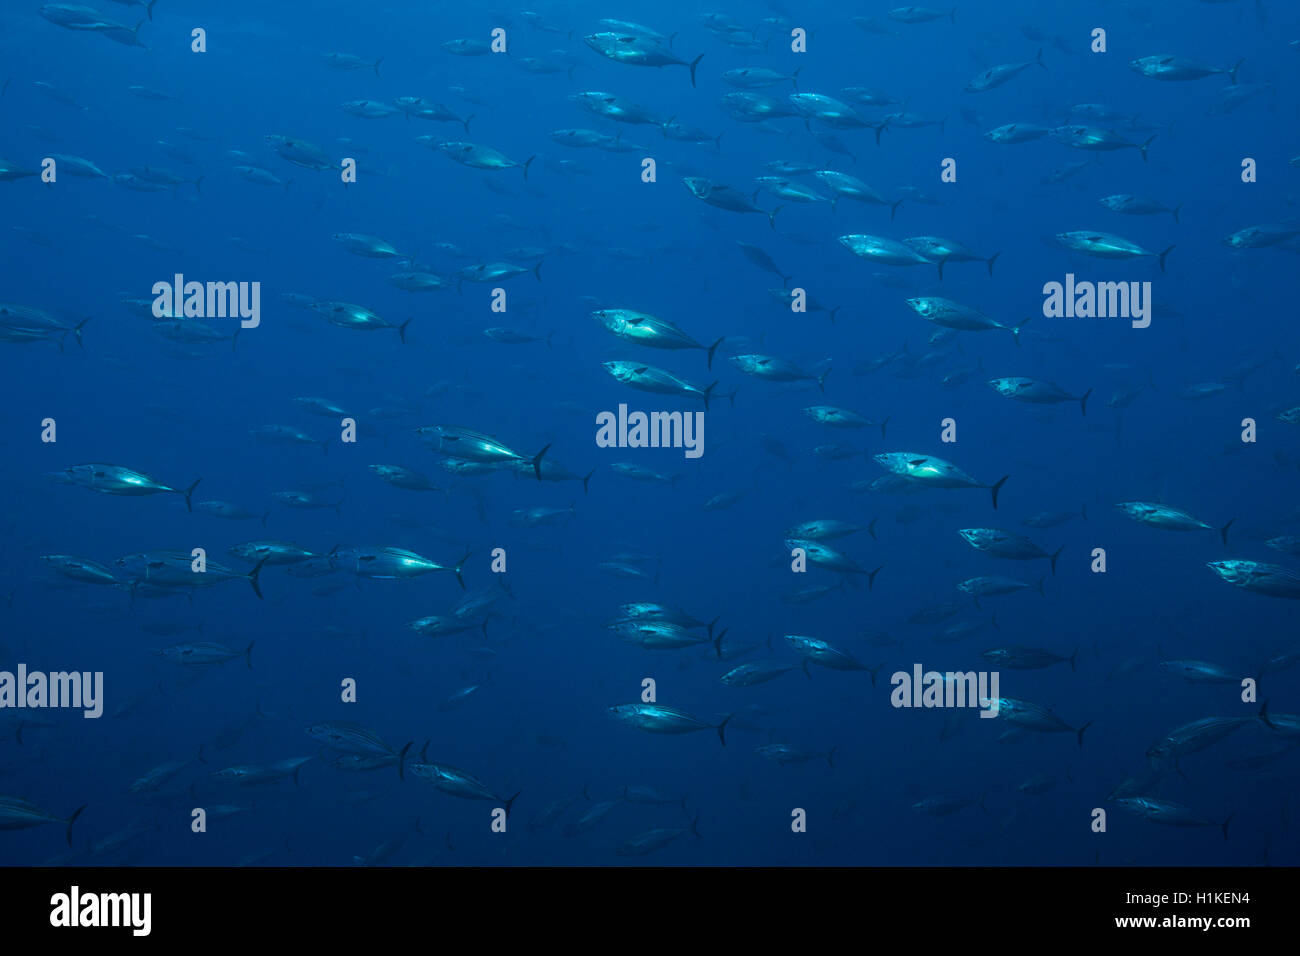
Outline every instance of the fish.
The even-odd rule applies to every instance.
[[[968,528],[957,531],[959,535],[974,548],[1001,558],[1016,560],[1033,560],[1043,558],[1049,559],[1053,575],[1055,574],[1057,561],[1063,548],[1058,549],[1055,553],[1049,554],[1025,537],[998,529],[988,528]]]
[[[717,380],[702,388],[667,371],[637,362],[621,361],[602,362],[602,367],[615,379],[633,388],[647,392],[697,398],[703,401],[706,411],[708,408],[713,389],[718,385]],[[734,392],[732,399],[734,405]]]
[[[729,186],[719,184],[702,177],[684,177],[682,181],[690,193],[707,204],[726,210],[741,213],[760,213],[768,217],[771,228],[775,229],[775,216],[781,207],[777,207],[770,212],[765,211],[758,207],[741,192]]]
[[[1198,530],[1213,530],[1218,532],[1226,547],[1228,532],[1235,519],[1231,520],[1221,527],[1216,528],[1180,509],[1159,503],[1135,501],[1117,503],[1115,507],[1135,521],[1155,527],[1171,530],[1183,531]]]
[[[784,635],[784,641],[803,657],[805,664],[812,663],[829,669],[845,671],[864,671],[869,673],[874,688],[876,675],[883,665],[872,668],[859,661],[849,653],[820,639],[802,635]]]
[[[72,847],[72,826],[85,809],[86,805],[79,806],[68,818],[60,817],[22,798],[0,794],[0,830],[18,830],[53,823],[66,824],[66,838],[68,846]]]
[[[379,67],[382,62],[383,58],[372,61],[367,61],[362,58],[352,54],[334,53],[322,55],[325,64],[335,69],[346,71],[353,71],[363,69],[371,69],[379,76]]]
[[[1130,148],[1137,149],[1144,163],[1148,161],[1147,150],[1156,137],[1154,134],[1141,144],[1132,142],[1116,132],[1102,128],[1076,124],[1057,127],[1049,130],[1049,135],[1058,142],[1073,148],[1095,152],[1120,150]]]
[[[687,828],[657,828],[631,838],[616,848],[615,853],[619,856],[643,856],[664,848],[681,836],[690,833],[697,837],[701,836],[698,827],[698,813]]]
[[[1048,709],[1032,703],[1011,698],[997,698],[992,700],[980,699],[980,705],[994,711],[998,719],[1004,719],[1015,726],[1038,732],[1071,732],[1076,734],[1078,745],[1082,749],[1084,732],[1092,725],[1090,721],[1077,728],[1071,727]]]
[[[730,356],[729,362],[741,371],[756,378],[777,382],[788,382],[815,381],[820,389],[824,393],[824,383],[831,370],[829,366],[822,372],[815,374],[801,369],[788,361],[770,356],[751,354]]]
[[[1004,330],[1011,333],[1016,344],[1020,344],[1020,336],[1025,325],[1033,317],[1028,317],[1013,325],[1004,324],[992,319],[975,309],[942,297],[926,296],[905,299],[907,306],[924,319],[937,325],[962,331],[977,331]]]
[[[1034,585],[1001,576],[978,576],[964,580],[957,585],[958,589],[971,595],[974,599],[976,607],[980,607],[980,598],[1005,595],[1024,590],[1035,589],[1045,598],[1042,578]]]
[[[756,753],[773,761],[782,766],[793,764],[803,764],[819,759],[825,759],[830,768],[834,769],[833,757],[836,749],[832,747],[828,751],[821,753],[804,750],[784,744],[774,743],[755,748]]]
[[[1099,201],[1101,205],[1115,212],[1129,215],[1136,215],[1171,214],[1175,222],[1179,222],[1179,212],[1184,204],[1180,203],[1171,208],[1153,199],[1139,197],[1129,194],[1117,194],[1104,197]]]
[[[715,729],[722,745],[726,747],[725,728],[731,718],[730,714],[724,716],[719,724],[710,724],[675,708],[659,704],[637,703],[613,706],[607,709],[608,714],[637,728],[651,733],[675,735],[709,729]]]
[[[725,339],[721,336],[710,345],[701,344],[674,323],[647,313],[625,309],[602,309],[591,312],[591,317],[613,334],[629,342],[650,347],[669,350],[698,349],[706,352],[708,369],[711,369],[715,352]]]
[[[730,670],[719,678],[720,682],[732,686],[751,686],[768,682],[790,671],[797,669],[800,665],[783,663],[779,661],[758,661],[740,665]],[[806,674],[806,658],[803,668]]]
[[[1060,233],[1055,236],[1055,241],[1064,248],[1098,258],[1111,259],[1126,259],[1148,257],[1158,258],[1161,272],[1165,272],[1165,258],[1175,248],[1172,244],[1159,253],[1151,252],[1132,242],[1116,235],[1102,232],[1075,231]]]
[[[1043,649],[1019,645],[1007,645],[1002,647],[992,648],[982,652],[980,656],[991,663],[1001,667],[1022,670],[1033,670],[1046,668],[1062,662],[1068,662],[1072,672],[1076,670],[1077,647],[1068,658]]]
[[[166,662],[186,666],[207,667],[243,657],[249,670],[252,670],[251,655],[255,642],[250,642],[243,651],[235,650],[220,644],[209,642],[194,642],[162,648],[158,653]]]
[[[930,260],[905,244],[882,237],[865,234],[852,234],[838,237],[837,241],[855,255],[875,263],[904,266],[927,265],[932,264]],[[940,275],[942,270],[940,262]]]
[[[89,463],[71,466],[60,473],[65,481],[103,494],[134,497],[168,493],[183,495],[187,512],[192,511],[192,494],[202,479],[197,479],[184,489],[176,488],[163,484],[145,473],[120,465],[105,463]]]
[[[491,147],[480,144],[460,141],[439,141],[432,137],[416,137],[421,141],[458,163],[472,168],[493,171],[514,168],[520,168],[526,181],[528,177],[528,168],[536,156],[529,156],[527,160],[521,163],[509,158],[503,153]]]
[[[1187,806],[1151,796],[1128,796],[1115,798],[1115,802],[1127,811],[1152,822],[1173,826],[1187,827],[1202,826],[1219,826],[1226,841],[1228,837],[1228,829],[1233,817],[1230,813],[1221,823],[1203,819]]]
[[[1248,591],[1269,596],[1294,599],[1300,599],[1300,573],[1284,566],[1244,559],[1228,559],[1219,561],[1207,562],[1207,566],[1217,574],[1220,579],[1227,583]]]
[[[1158,54],[1133,59],[1129,61],[1129,66],[1133,71],[1149,78],[1166,81],[1190,81],[1218,74],[1227,74],[1233,84],[1237,84],[1237,73],[1245,58],[1240,59],[1229,69],[1213,68],[1194,60],[1167,54]]]
[[[329,568],[348,571],[358,577],[385,580],[409,579],[440,571],[452,571],[463,590],[465,585],[462,573],[465,564],[471,554],[467,552],[455,565],[445,565],[409,550],[390,546],[362,546],[332,549],[327,556]]]
[[[1086,417],[1086,406],[1093,389],[1089,389],[1080,396],[1070,395],[1054,383],[1023,377],[1006,377],[990,380],[988,384],[1000,395],[1012,400],[1034,404],[1056,404],[1068,401],[1079,401],[1082,414]]]
[[[887,471],[922,485],[941,488],[985,488],[990,490],[994,509],[997,509],[998,493],[1010,476],[1004,476],[992,485],[980,482],[968,475],[952,463],[940,458],[907,452],[893,452],[874,455],[873,459]]]
[[[981,92],[996,88],[1008,82],[1030,66],[1037,65],[1046,70],[1046,66],[1042,59],[1042,51],[1040,48],[1034,60],[1024,62],[998,65],[984,70],[967,83],[964,89],[968,92]]]
[[[657,40],[642,33],[630,34],[611,32],[602,32],[584,36],[584,42],[589,48],[615,62],[630,65],[660,67],[671,65],[686,66],[689,70],[692,88],[696,86],[696,69],[705,54],[701,54],[692,61],[688,62],[679,58]]]

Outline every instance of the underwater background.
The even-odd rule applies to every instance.
[[[959,2],[955,11],[815,2],[469,4],[101,3],[102,19],[25,2],[3,4],[0,349],[0,670],[103,672],[103,711],[0,708],[0,794],[0,861],[8,865],[896,865],[1289,864],[1300,862],[1293,817],[1300,762],[1300,616],[1300,337],[1295,326],[1300,8],[1283,2]],[[998,670],[1001,696],[1045,708],[1061,728],[891,705],[891,674]],[[1044,284],[1078,280],[1150,283],[1151,322],[1043,315]],[[154,283],[260,282],[260,322],[148,315]],[[703,450],[599,447],[597,415],[636,410],[704,412]],[[857,257],[839,236],[948,237],[974,252],[902,265]],[[631,309],[674,323],[702,349],[661,350],[611,335],[592,311]],[[792,571],[792,527],[821,518],[857,528],[824,543],[850,563]],[[159,561],[118,559],[197,549],[233,579],[202,588],[151,577]],[[873,456],[897,452],[951,461],[972,487],[946,488],[888,473]],[[697,732],[649,734],[609,709],[643,702],[644,679]],[[601,366],[619,360],[667,371],[712,397],[637,392]],[[651,601],[693,620],[662,629],[686,647],[645,648],[622,607]],[[459,467],[433,426],[463,426],[499,440],[497,460]],[[1007,561],[968,545],[960,529],[1004,529],[1042,549],[1042,560]],[[941,296],[989,319],[982,333],[927,323],[906,300]],[[122,465],[177,493],[126,495],[73,469],[86,462]],[[310,575],[272,562],[255,568],[228,549],[268,539],[314,554]],[[1233,586],[1206,564],[1227,559],[1276,566],[1281,596]],[[1113,232],[1148,253],[1107,259],[1061,248],[1060,233]],[[602,32],[683,62],[650,69],[605,57],[583,39]],[[403,548],[449,570],[388,577],[363,572],[381,548]],[[1172,83],[1136,71],[1129,61],[1167,53],[1219,71]],[[987,383],[1011,375],[1059,385],[1059,404],[1012,402]],[[569,97],[586,91],[621,97],[652,119],[633,124],[591,114]],[[490,146],[502,169],[460,165],[416,136]],[[682,185],[688,176],[731,187],[762,214],[718,209]],[[1116,503],[1166,505],[1200,524],[1186,531],[1131,520]],[[1070,148],[1068,126],[1102,129],[1138,148]],[[884,203],[834,195],[816,170],[847,172]],[[775,356],[803,375],[764,381],[732,358]],[[991,575],[1028,586],[975,601],[957,583]],[[1118,193],[1157,200],[1168,211],[1126,216],[1099,202]],[[803,411],[819,405],[853,410],[870,425],[837,430]],[[762,661],[780,676],[746,687],[719,680],[736,666]],[[220,771],[311,757],[297,769],[243,782]],[[378,463],[420,472],[437,490],[411,491],[377,475]],[[980,655],[997,648],[1038,651],[1039,666],[1006,667]],[[984,134],[1011,122],[1044,128],[1031,142],[994,142]],[[828,311],[795,312],[772,292],[797,288]],[[466,122],[432,120],[396,98],[422,97]],[[992,89],[965,86],[1000,64],[1025,67]],[[430,637],[407,625],[435,614],[464,628]],[[1215,717],[1222,739],[1188,741],[1176,731]],[[314,145],[329,165],[316,168],[271,136]],[[52,554],[94,561],[110,578],[78,576]],[[815,637],[840,653],[816,660],[786,635]],[[321,724],[346,724],[350,743],[323,746]],[[413,272],[438,287],[412,293],[388,278]],[[482,282],[474,267],[503,263],[520,274]],[[347,414],[318,414],[296,398],[324,398]],[[781,275],[766,271],[738,243],[764,251]],[[594,130],[586,149],[552,133]],[[505,833],[492,824],[512,797]]]

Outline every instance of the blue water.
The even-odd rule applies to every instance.
[[[84,156],[110,175],[146,165],[203,180],[152,193],[66,174],[2,181],[3,302],[46,310],[83,334],[0,344],[0,669],[102,671],[105,715],[91,721],[76,710],[0,711],[0,790],[75,822],[0,833],[0,861],[10,864],[618,864],[1296,864],[1296,750],[1253,770],[1234,763],[1297,741],[1257,719],[1145,784],[1141,794],[1180,804],[1205,826],[1160,826],[1106,799],[1161,736],[1194,719],[1300,711],[1297,668],[1262,675],[1257,687],[1190,683],[1159,669],[1161,659],[1206,660],[1244,678],[1300,642],[1295,602],[1228,586],[1205,563],[1230,557],[1300,567],[1265,540],[1300,533],[1300,431],[1275,417],[1300,402],[1292,283],[1296,244],[1234,250],[1222,238],[1250,225],[1295,223],[1298,9],[1282,3],[960,3],[954,20],[907,24],[853,4],[728,2],[720,11],[757,36],[758,50],[730,46],[685,3],[545,4],[546,33],[504,3],[493,12],[419,3],[158,3],[131,46],[48,22],[33,4],[5,4],[1,157],[32,171],[50,154]],[[70,554],[108,565],[139,551],[205,549],[209,560],[247,571],[227,548],[269,537],[315,551],[393,545],[452,566],[467,549],[466,589],[510,587],[482,631],[428,639],[403,625],[451,609],[465,593],[449,571],[398,581],[260,573],[261,601],[242,580],[162,598],[59,578],[40,556]],[[1002,696],[1037,703],[1085,733],[1006,733],[1006,722],[890,706],[892,672],[995,669],[979,653],[1012,644],[1077,654],[1077,669],[1000,670]],[[947,121],[941,127],[832,130],[857,158],[828,151],[797,116],[756,128],[722,112],[723,72],[747,66],[799,73],[798,93],[879,87],[905,106],[854,106],[871,123],[900,110]],[[180,273],[190,280],[261,282],[261,321],[231,344],[177,345],[121,304]],[[705,417],[704,450],[597,448],[595,416],[609,409],[702,411],[700,401],[630,390],[601,368],[608,360],[638,360],[718,390]],[[681,185],[702,176],[750,194],[778,158],[854,174],[892,200],[913,186],[938,204],[799,203],[756,194],[775,222],[706,206]],[[463,424],[592,480],[539,483],[526,474],[450,475],[414,428]],[[677,606],[760,650],[724,663],[708,645],[645,651],[605,627],[632,600]],[[1144,330],[1121,318],[1044,318],[1042,286],[1070,273],[1091,281],[1151,281],[1156,314]],[[266,525],[187,512],[181,495],[111,496],[47,478],[83,461],[123,464],[194,495],[271,513]],[[870,456],[895,450],[944,457],[985,485],[1009,474],[994,511],[987,491],[930,489],[912,496],[850,489],[886,474]],[[304,729],[324,721],[353,721],[410,750],[404,773],[333,769]],[[607,16],[675,33],[672,51],[700,67],[639,68],[605,60],[581,41]],[[997,261],[899,267],[855,259],[836,236],[948,236]],[[594,308],[634,308],[675,322],[703,344],[727,336],[709,370],[703,352],[647,349],[613,337],[589,316]],[[829,543],[878,576],[792,570],[785,529],[818,517],[876,527]],[[799,669],[753,688],[718,681],[736,664],[767,658],[799,664],[786,634],[819,637],[880,672]],[[1151,148],[1090,153],[1052,141],[993,144],[982,133],[1006,123],[1098,125]],[[567,95],[607,91],[722,139],[696,145],[582,112]],[[657,736],[611,718],[607,708],[638,701],[649,677],[659,700],[728,730]],[[1129,60],[1163,52],[1195,59],[1263,88],[1225,113],[1226,75],[1163,83],[1130,70]],[[960,332],[943,343],[903,300],[939,294],[1025,332]],[[408,263],[349,255],[335,233],[378,235],[451,285],[411,294],[383,281]],[[443,103],[471,125],[348,115],[340,103],[405,96]],[[455,271],[526,246],[545,250],[541,275],[456,287]],[[975,526],[1023,533],[1060,562],[1000,560],[968,547],[956,530]],[[406,331],[345,329],[281,300],[282,293],[361,304]],[[296,136],[358,163],[358,181],[286,163],[264,138]],[[1049,241],[1070,230],[1106,230],[1168,259],[1080,257]],[[768,294],[782,282],[742,257],[736,242],[756,244],[834,317],[793,313]],[[1026,375],[1090,397],[1088,407],[1008,402],[985,382]],[[757,381],[727,361],[736,350],[780,357],[826,377],[824,385]],[[413,139],[420,135],[487,144],[529,169],[467,169]],[[1160,501],[1232,532],[1162,530],[1130,521],[1114,504]],[[411,772],[423,760],[472,773],[499,800],[457,800]],[[239,787],[213,773],[311,755],[295,781]],[[158,650],[200,640],[253,654],[198,670],[169,663]],[[686,804],[619,803],[587,833],[563,835],[595,802],[620,799],[634,785]],[[626,152],[566,148],[548,136],[559,128],[590,128],[644,148]],[[306,414],[294,397],[326,396],[373,432],[344,444],[339,421]],[[838,432],[800,411],[821,403],[851,409],[889,428]],[[955,584],[981,574],[1017,578],[1031,590],[973,603]],[[1119,216],[1098,201],[1119,192],[1182,205],[1179,215]],[[383,462],[422,471],[449,494],[387,486],[366,466]],[[505,28],[509,55],[451,56],[440,44]],[[339,510],[283,508],[270,494],[316,481]],[[298,427],[329,448],[262,445],[248,431],[271,423]],[[699,825],[643,859],[614,852],[636,834]],[[989,92],[962,91],[987,66],[1034,60],[1044,61]],[[511,522],[516,509],[574,507],[568,523],[528,528]],[[154,795],[127,792],[151,767],[191,760]],[[772,742],[835,757],[782,766],[754,751]],[[654,555],[641,581],[598,566],[623,551]],[[1068,117],[1078,103],[1103,103],[1147,128]],[[532,75],[511,60],[572,54],[572,72]],[[783,593],[844,579],[844,587],[811,604],[782,603]],[[619,461],[678,476],[673,484],[632,481],[610,469]],[[919,609],[960,599],[961,610],[940,625],[908,622]],[[971,802],[941,818],[912,807],[936,793]],[[1087,518],[1037,530],[1024,517],[1086,507]],[[481,331],[507,326],[552,341],[502,345]],[[192,832],[192,810],[221,805],[242,810]],[[828,462],[811,450],[830,441],[857,447],[857,458]],[[241,180],[236,165],[269,169],[288,189]],[[322,59],[335,51],[382,64],[345,72]],[[143,10],[104,1],[106,17],[134,27]],[[934,637],[963,620],[987,626],[952,644]],[[1228,386],[1202,401],[1176,397],[1200,381]],[[493,811],[519,790],[504,833],[492,832]],[[575,798],[555,822],[531,826],[548,803]],[[1057,778],[1040,796],[1017,789],[1038,772]],[[1117,389],[1140,387],[1131,408],[1107,407]],[[852,17],[873,16],[897,36],[861,30]],[[723,491],[745,492],[732,508],[703,507]],[[809,31],[807,53],[789,50],[792,26]],[[42,95],[37,80],[69,92],[77,106]],[[482,686],[457,708],[438,704],[473,683]],[[1044,182],[1053,169],[1089,162],[1064,182]],[[1107,53],[1088,52],[1093,28],[1107,30]],[[207,53],[190,52],[192,28],[206,29]],[[184,148],[193,166],[161,151],[159,139]],[[506,574],[491,572],[492,549],[506,549]],[[140,99],[129,86],[165,91],[171,100]],[[956,420],[956,444],[939,440],[944,418]],[[956,159],[957,182],[940,181],[943,159]],[[785,101],[788,81],[755,92]],[[236,319],[201,320],[231,336]],[[862,365],[908,348],[874,373]],[[197,628],[159,636],[158,623]]]

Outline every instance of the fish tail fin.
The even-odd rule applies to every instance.
[[[1142,144],[1138,147],[1143,161],[1145,164],[1148,160],[1147,150],[1158,134],[1155,134],[1150,137]]]
[[[836,748],[837,747],[833,747],[828,750],[826,757],[829,766],[833,771],[834,767],[833,758]]]
[[[1044,587],[1045,577],[1040,577],[1037,582],[1036,589],[1040,595],[1045,597],[1045,592]]]
[[[1179,212],[1184,204],[1180,202],[1171,210],[1172,215],[1175,222],[1178,223],[1180,222],[1179,216]]]
[[[836,315],[841,308],[841,306],[837,306],[829,309],[829,315],[831,323],[834,324]]]
[[[955,14],[956,6],[954,5],[950,12],[949,17],[950,15],[950,21],[955,25]]]
[[[877,540],[877,536],[875,532],[875,526],[878,520],[878,516],[869,521],[868,530],[870,535],[873,540]]]
[[[80,348],[84,349],[81,331],[85,324],[90,321],[91,317],[88,316],[73,328],[72,331],[77,341]]]
[[[1046,68],[1046,66],[1042,58],[1042,49],[1040,48],[1037,53],[1035,62],[1041,67]]]
[[[586,474],[582,479],[585,494],[589,493],[589,481],[594,475],[597,469],[593,469]]]
[[[1167,255],[1176,247],[1172,245],[1159,253],[1158,258],[1161,271],[1165,272],[1165,262]]]
[[[722,642],[729,628],[724,628],[714,639],[710,630],[710,635],[715,651],[715,655],[719,660],[723,659],[721,649]]]
[[[152,11],[155,4],[157,0],[149,0],[146,6],[147,19],[152,20]]]
[[[1228,531],[1236,519],[1234,518],[1226,523],[1219,531],[1222,540],[1225,547],[1227,546],[1228,538]]]
[[[464,127],[466,132],[469,133],[469,124],[472,120],[476,114],[469,114],[462,120],[462,124]]]
[[[248,669],[252,670],[251,656],[255,641],[250,641],[244,652],[244,655]]]
[[[706,412],[709,408],[709,402],[714,388],[720,383],[716,380],[707,386],[702,395],[702,397]]]
[[[897,208],[905,201],[901,198],[890,205],[890,212],[891,210],[890,218],[891,222],[894,221],[897,210]],[[879,131],[877,131],[877,142],[879,139]]]
[[[995,253],[986,260],[989,277],[992,277],[994,265],[995,262],[1001,254],[1001,251]]]
[[[1221,825],[1221,828],[1225,841],[1228,839],[1229,826],[1235,815],[1230,813],[1226,818]]]
[[[708,622],[707,631],[709,638],[712,639],[715,626],[720,619],[720,615]]]
[[[868,578],[869,590],[872,590],[874,585],[874,581],[879,572],[883,569],[884,565],[881,565],[868,573]]]
[[[248,572],[248,584],[252,584],[252,593],[255,593],[258,601],[265,600],[261,595],[261,585],[257,580],[261,574],[261,569],[270,558],[269,555],[254,565],[252,571]],[[248,666],[252,667],[251,662]]]
[[[549,443],[531,459],[532,466],[537,480],[541,481],[540,467],[542,459],[551,446]]]
[[[882,433],[882,439],[886,438],[886,432],[887,426],[890,418],[888,415],[881,423],[880,425]]]
[[[533,269],[533,273],[538,282],[542,281],[541,278],[541,267],[544,260],[539,260]],[[549,338],[548,340],[548,347],[549,345]]]
[[[698,838],[702,838],[702,834],[699,832],[698,827],[699,815],[697,814],[692,820],[690,824],[690,831]],[[685,809],[685,797],[682,798],[682,808]]]
[[[725,739],[725,728],[727,724],[732,718],[733,715],[727,714],[722,721],[716,728],[721,743],[724,748],[726,746]]]
[[[943,277],[944,267],[950,256],[944,256],[938,261],[937,266],[939,280],[942,281]]]
[[[528,158],[522,165],[523,176],[526,181],[528,177],[528,170],[530,163],[537,157],[534,155]]]
[[[1060,547],[1057,551],[1050,556],[1051,568],[1052,574],[1055,575],[1056,571],[1057,561],[1065,546]]]
[[[770,227],[775,231],[775,216],[783,206],[776,206],[768,215]]]
[[[703,58],[705,54],[702,53],[689,64],[689,68],[692,88],[695,88],[696,84],[696,69],[699,63]]]
[[[1261,720],[1271,729],[1276,729],[1269,717],[1268,710],[1268,705],[1269,701],[1266,699],[1261,706],[1257,716]]]
[[[725,397],[727,397],[729,401],[729,406],[734,408],[734,400],[738,392],[738,388],[734,388],[731,392],[727,393]]]
[[[467,550],[466,554],[463,556],[453,569],[457,579],[463,591],[466,589],[462,574],[464,566],[473,552]]]
[[[707,366],[711,371],[712,362],[717,348],[721,345],[725,338],[726,337],[719,337],[712,345],[707,348]]]
[[[413,741],[406,743],[399,753],[399,779],[404,780],[404,765],[408,752],[413,745]],[[418,819],[415,827],[418,832]]]
[[[829,367],[817,377],[817,381],[820,391],[824,394],[824,384],[826,377],[831,373],[831,368]]]
[[[406,321],[400,324],[398,328],[400,341],[404,344],[406,343],[406,330],[413,319],[413,317],[409,317]]]
[[[1085,731],[1091,726],[1093,722],[1089,721],[1079,728],[1078,728],[1076,732],[1079,748],[1081,749],[1083,745],[1083,736]]]
[[[197,191],[201,193],[201,183],[204,177],[203,175],[198,176],[194,182]]]
[[[1237,74],[1240,67],[1246,58],[1241,58],[1236,63],[1228,72],[1232,84],[1236,85],[1238,81]]]
[[[1010,328],[1017,347],[1020,347],[1020,336],[1023,332],[1023,328],[1034,316],[1029,316]]]
[[[872,685],[874,688],[876,685],[876,677],[879,671],[883,668],[884,664],[883,663],[873,668],[867,668],[869,674],[871,679]]]
[[[86,808],[87,805],[82,805],[74,811],[72,815],[67,819],[66,838],[70,848],[72,845],[72,827],[77,819]]]
[[[186,502],[187,512],[192,512],[192,496],[195,489],[202,480],[201,478],[195,480],[183,493]]]
[[[1086,409],[1087,401],[1092,393],[1093,389],[1090,388],[1081,396],[1080,401],[1082,415],[1086,417]]]
[[[1000,490],[1004,483],[1008,480],[1010,475],[1004,476],[991,487],[991,493],[993,508],[997,510],[998,495]]]
[[[1076,667],[1078,648],[1076,647],[1069,658],[1070,667],[1072,672],[1076,671]]]

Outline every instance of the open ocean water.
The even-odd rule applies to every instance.
[[[1300,740],[1300,335],[1297,328],[1300,6],[1285,2],[959,2],[955,10],[834,2],[490,3],[95,3],[0,7],[0,301],[0,862],[9,865],[1296,865]]]

